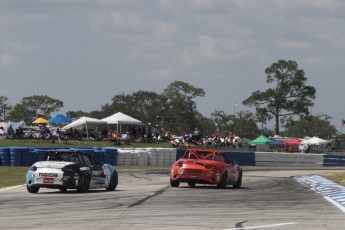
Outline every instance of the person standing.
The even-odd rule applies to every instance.
[[[160,131],[158,126],[157,124],[153,130],[155,140],[158,141],[160,133]]]
[[[151,123],[148,123],[146,132],[147,138],[147,143],[152,143],[152,137],[153,139],[152,132],[152,128]]]

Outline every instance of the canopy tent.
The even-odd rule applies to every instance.
[[[69,128],[81,129],[85,128],[86,130],[87,137],[89,140],[89,137],[88,128],[93,127],[104,124],[108,124],[106,123],[108,122],[104,121],[94,118],[86,117],[82,117],[78,119],[67,125],[62,128],[64,130],[71,129]]]
[[[0,122],[0,127],[4,127],[3,128],[6,133],[8,128],[9,128],[10,124],[14,130],[21,128],[26,128],[27,126],[25,122],[24,121],[16,122],[8,121],[10,122],[5,123],[7,122]]]
[[[305,139],[303,140],[302,143],[303,144],[320,145],[321,144],[328,144],[328,141],[317,137],[311,137],[313,138]]]
[[[313,138],[305,139],[301,142],[301,144],[306,145],[312,145],[317,146],[320,150],[320,148],[322,149],[327,148],[328,145],[328,141],[317,137],[311,137]]]
[[[105,118],[101,119],[102,121],[106,121],[108,125],[109,124],[128,124],[141,125],[142,123],[142,122],[134,118],[120,112],[119,112]]]
[[[250,144],[254,144],[258,145],[263,144],[270,144],[268,143],[272,142],[272,140],[262,135],[261,135],[255,139],[248,142]]]
[[[67,116],[65,116],[62,114],[57,114],[56,116],[49,119],[49,122],[52,123],[65,123],[72,122],[72,118]]]
[[[118,112],[114,114],[105,118],[101,119],[102,121],[106,121],[108,125],[115,124],[117,125],[117,131],[119,131],[119,125],[125,124],[134,125],[142,125],[142,121],[136,119],[123,113],[119,112]]]
[[[283,145],[283,141],[278,140],[274,140],[268,144],[271,146],[274,147],[281,147]]]
[[[45,119],[41,117],[39,118],[38,118],[31,123],[38,124],[47,124],[48,122],[49,121]]]
[[[293,138],[284,142],[283,143],[284,146],[291,145],[298,145],[296,146],[301,145],[299,144],[303,141],[297,138]]]

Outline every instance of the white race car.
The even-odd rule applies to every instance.
[[[80,151],[73,151],[59,150],[57,151],[51,151],[46,153],[42,161],[39,161],[33,164],[28,171],[26,177],[27,190],[31,193],[37,193],[40,188],[49,188],[58,189],[64,192],[68,189],[77,189],[78,192],[86,192],[90,189],[101,188],[105,188],[109,191],[113,191],[116,189],[118,182],[118,175],[113,166],[96,161],[94,157],[91,154]]]

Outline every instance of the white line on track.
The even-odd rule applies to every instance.
[[[293,225],[298,224],[294,222],[290,222],[288,223],[275,224],[269,225],[256,226],[248,227],[233,228],[221,229],[224,230],[239,230],[252,229],[267,228],[276,227],[289,225]]]
[[[342,211],[345,213],[345,207],[340,204],[329,197],[325,196],[324,198],[337,207]]]
[[[24,185],[17,185],[17,186],[6,187],[6,188],[0,189],[0,192],[6,191],[7,190],[13,189],[18,187],[20,187]],[[25,185],[25,184],[24,184]]]

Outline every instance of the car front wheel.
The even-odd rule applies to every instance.
[[[107,188],[105,189],[108,191],[114,191],[116,188],[118,184],[118,174],[115,172],[114,172],[111,177],[110,182]]]
[[[178,187],[180,183],[178,180],[174,180],[170,179],[170,183],[171,187]]]
[[[226,187],[227,183],[227,172],[225,171],[222,176],[222,178],[220,182],[217,186],[219,188],[224,189]]]
[[[242,182],[242,171],[241,171],[236,182],[233,186],[235,188],[241,188]]]

